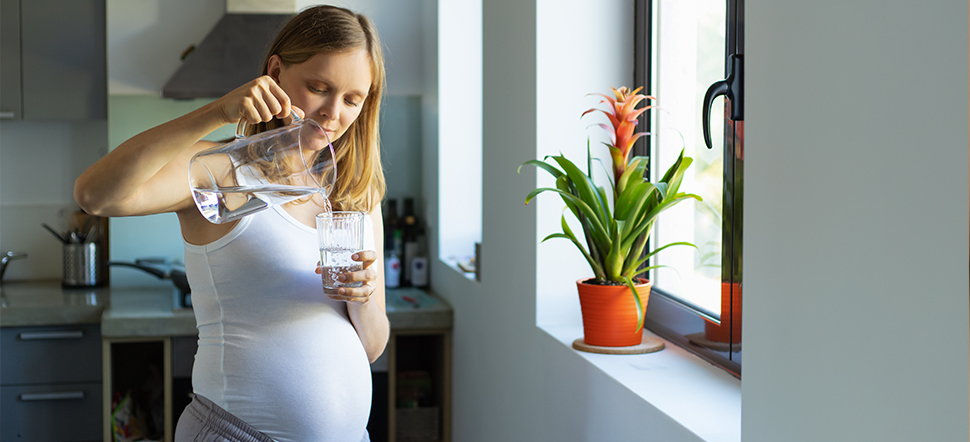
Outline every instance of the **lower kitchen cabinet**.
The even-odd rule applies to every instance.
[[[391,442],[451,442],[451,330],[433,329],[409,329],[396,331],[392,329],[388,350],[388,427],[387,440]]]
[[[0,330],[0,418],[0,441],[95,441],[100,439],[100,404],[102,400],[100,341],[100,327],[96,324],[61,326],[11,327]]]
[[[101,434],[100,422],[102,394],[102,383],[32,385],[22,386],[0,386],[0,407],[3,425],[0,431],[0,441],[99,441]]]

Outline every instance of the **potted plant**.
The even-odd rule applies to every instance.
[[[570,211],[579,221],[583,231],[581,237],[577,237],[567,223],[565,212],[562,218],[562,232],[553,233],[542,239],[562,238],[571,241],[583,255],[595,276],[577,281],[583,317],[585,343],[592,346],[613,347],[635,346],[641,343],[643,322],[651,285],[642,275],[658,266],[642,267],[655,254],[668,247],[679,245],[696,246],[686,242],[677,242],[647,250],[648,239],[659,214],[686,199],[702,200],[698,195],[680,192],[683,176],[692,161],[682,150],[678,158],[658,182],[652,183],[645,177],[648,157],[631,157],[632,146],[637,139],[648,134],[643,132],[634,133],[638,116],[653,105],[635,109],[638,103],[655,98],[639,94],[640,88],[630,91],[627,87],[612,88],[614,97],[596,93],[605,99],[599,102],[608,105],[606,109],[593,108],[584,112],[581,116],[600,111],[608,117],[610,124],[596,124],[608,132],[611,142],[608,146],[612,162],[612,176],[607,178],[612,195],[607,195],[607,189],[594,183],[591,151],[587,140],[586,172],[562,155],[527,161],[523,165],[533,165],[550,173],[556,180],[556,188],[538,188],[527,194],[526,204],[542,192],[558,193]]]

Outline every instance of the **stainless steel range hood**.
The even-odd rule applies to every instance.
[[[258,76],[261,72],[263,59],[278,31],[295,13],[295,1],[281,2],[227,0],[227,12],[198,46],[184,60],[181,65],[162,89],[162,97],[175,99],[218,98]]]

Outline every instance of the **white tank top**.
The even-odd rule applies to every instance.
[[[206,245],[185,244],[185,263],[199,335],[199,345],[192,372],[193,390],[277,441],[357,442],[365,438],[371,403],[371,376],[368,358],[354,327],[349,320],[345,303],[329,299],[322,291],[322,278],[313,271],[320,258],[315,229],[301,223],[279,206],[242,218],[226,237]],[[365,217],[365,249],[374,250],[373,229],[369,217]]]

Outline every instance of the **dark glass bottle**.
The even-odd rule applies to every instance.
[[[390,250],[394,248],[394,231],[399,228],[399,219],[397,213],[397,201],[393,199],[387,199],[385,205],[385,209],[383,213],[384,223],[384,246],[385,250]]]
[[[402,273],[402,285],[407,286],[411,285],[411,269],[413,262],[413,258],[418,254],[417,231],[418,227],[417,222],[417,218],[414,212],[414,202],[413,198],[404,198],[403,228],[403,255],[401,258],[403,270]]]

